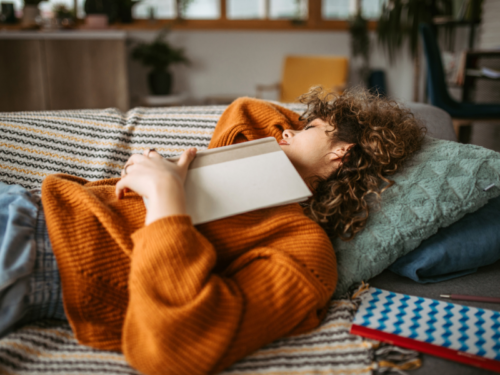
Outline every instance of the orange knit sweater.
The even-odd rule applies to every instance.
[[[216,373],[248,354],[280,337],[307,331],[317,326],[326,311],[327,304],[336,286],[336,260],[330,241],[318,225],[305,216],[300,206],[296,204],[259,210],[193,227],[189,216],[182,215],[166,217],[144,227],[145,209],[141,196],[127,192],[125,199],[117,200],[114,193],[115,179],[92,182],[66,175],[48,176],[42,186],[42,201],[46,214],[48,230],[61,275],[65,309],[70,323],[79,342],[96,348],[123,352],[131,365],[145,374],[199,374]],[[228,145],[235,142],[269,136],[281,137],[282,129],[298,126],[296,113],[263,101],[245,98],[233,103],[222,116],[209,147]]]

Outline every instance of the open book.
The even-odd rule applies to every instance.
[[[191,217],[194,225],[203,223],[259,209],[307,200],[312,194],[286,155],[281,149],[274,137],[269,137],[253,141],[207,150],[199,151],[189,168],[185,183],[187,212]],[[147,199],[145,203],[147,208]]]

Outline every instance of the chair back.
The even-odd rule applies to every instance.
[[[444,70],[439,47],[437,43],[436,36],[429,24],[420,24],[420,33],[422,37],[425,54],[428,70],[428,93],[431,104],[445,110],[454,105],[455,101],[451,97],[448,92]]]
[[[287,56],[285,59],[281,87],[280,102],[296,102],[298,97],[308,91],[312,86],[321,85],[328,89],[336,89],[340,92],[344,89],[348,76],[348,58],[339,56]]]

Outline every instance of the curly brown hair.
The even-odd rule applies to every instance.
[[[330,135],[332,140],[354,144],[344,156],[340,167],[327,178],[316,177],[313,197],[305,206],[305,212],[323,227],[330,237],[338,237],[344,240],[349,240],[365,227],[370,211],[369,201],[379,202],[381,193],[395,183],[386,177],[392,175],[401,169],[405,160],[411,155],[420,149],[426,132],[425,128],[413,115],[409,109],[394,101],[360,88],[346,90],[340,95],[332,91],[327,91],[320,86],[312,88],[298,99],[308,107],[300,118],[307,124],[318,118],[328,123],[332,128]]]

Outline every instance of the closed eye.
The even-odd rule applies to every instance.
[[[308,128],[312,128],[315,126],[311,125],[307,125],[304,129],[305,130],[310,129]]]

